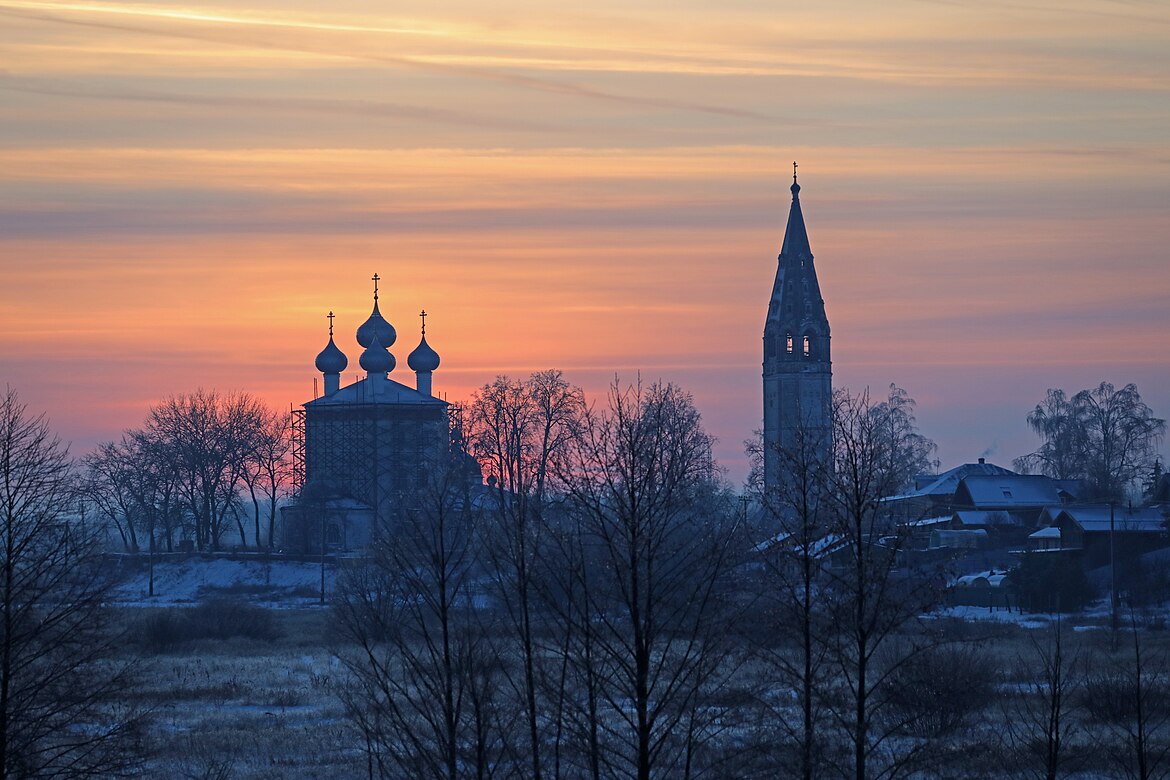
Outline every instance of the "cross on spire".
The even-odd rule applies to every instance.
[[[425,339],[425,322],[427,315],[427,311],[426,313],[425,309],[420,312],[420,317],[422,321],[422,335]]]
[[[333,312],[329,311],[327,318],[329,321],[329,335],[331,339],[333,336],[333,320],[335,316]]]
[[[380,277],[376,271],[375,273],[371,278],[374,283],[374,297],[375,301],[378,300],[378,284]]]
[[[793,176],[794,184],[797,183],[797,163],[795,160],[793,163],[793,172],[794,170]]]

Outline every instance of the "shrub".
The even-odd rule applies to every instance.
[[[1080,611],[1095,597],[1094,589],[1084,573],[1078,557],[1061,553],[1033,553],[1024,554],[1019,566],[1012,574],[1011,581],[1019,606],[1027,611],[1072,612]]]
[[[139,641],[149,652],[163,652],[183,643],[198,640],[226,640],[236,637],[270,642],[279,636],[275,621],[268,610],[238,601],[220,599],[202,603],[194,608],[161,610],[148,614],[142,621],[139,628]]]

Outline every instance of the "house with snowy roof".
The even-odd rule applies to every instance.
[[[1086,567],[1108,564],[1111,543],[1116,556],[1126,557],[1170,546],[1170,533],[1165,515],[1155,507],[1135,508],[1115,506],[1111,508],[1108,504],[1091,504],[1078,506],[1057,506],[1045,508],[1040,515],[1039,528],[1028,536],[1028,549],[1034,551],[1054,551],[1077,552],[1083,554]]]

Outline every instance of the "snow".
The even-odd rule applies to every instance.
[[[120,606],[144,607],[155,606],[189,606],[218,597],[242,598],[262,606],[277,608],[291,608],[317,605],[320,601],[321,563],[281,560],[235,560],[224,558],[191,557],[183,560],[156,561],[154,568],[154,597],[148,595],[149,583],[148,567],[143,562],[115,588],[111,602]],[[325,586],[327,596],[333,591],[336,567],[328,564],[325,570]]]

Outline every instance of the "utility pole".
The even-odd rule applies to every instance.
[[[1115,505],[1111,499],[1109,506],[1110,512],[1110,531],[1109,542],[1111,590],[1110,594],[1111,608],[1111,618],[1112,646],[1113,650],[1117,650],[1117,639],[1119,626],[1118,603],[1115,551]]]

